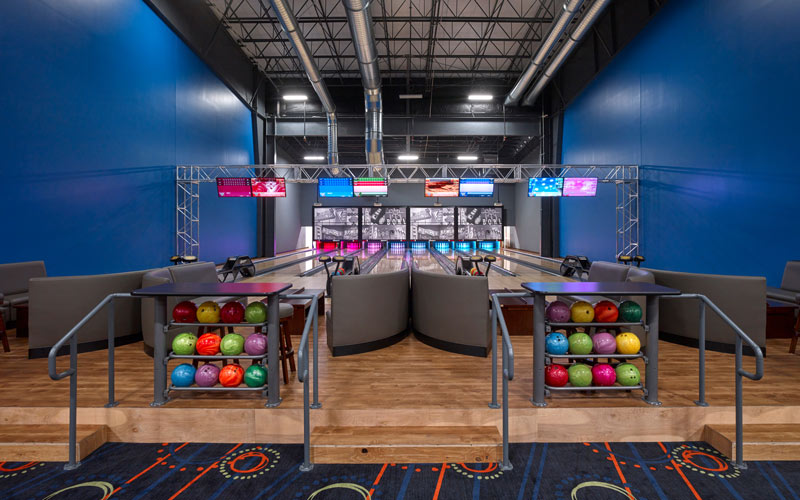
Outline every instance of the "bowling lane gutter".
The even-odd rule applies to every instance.
[[[255,276],[260,276],[293,266],[311,259],[337,251],[336,249],[322,252],[316,252],[309,256],[274,266],[268,268],[256,273]]]
[[[529,258],[538,259],[545,262],[551,263],[555,266],[559,268],[561,266],[563,259],[560,260],[548,257],[544,257],[525,252],[518,251],[513,249],[505,248],[502,250],[505,252],[509,252],[524,256]]]
[[[445,256],[439,251],[432,247],[428,249],[430,253],[439,264],[446,273],[453,275],[455,274],[455,263],[451,260]]]
[[[545,273],[555,276],[564,277],[559,273],[554,271],[554,270],[520,259],[501,254],[497,252],[489,251],[481,249],[480,252],[490,254],[507,260],[511,262],[514,262]]]
[[[512,276],[516,278],[517,274],[511,271],[506,269],[500,265],[494,265],[491,269],[507,276]],[[471,257],[473,254],[464,251],[460,251],[456,251],[459,255],[467,257]],[[498,262],[494,264],[500,264]]]
[[[388,245],[382,247],[379,251],[371,255],[361,266],[360,270],[361,274],[368,274],[372,272],[382,258],[384,258],[388,251]]]
[[[311,269],[299,274],[299,276],[304,277],[312,275],[317,273],[324,269],[324,264],[319,264],[321,265],[316,266]],[[358,249],[358,250],[345,254],[344,257],[348,257],[353,256],[362,252],[362,249]],[[329,251],[324,253],[330,253]],[[308,259],[303,259],[306,260]]]

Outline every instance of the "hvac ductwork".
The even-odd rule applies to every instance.
[[[537,98],[571,53],[597,20],[605,8],[613,0],[596,0],[593,4],[586,12],[578,25],[565,42],[545,70],[534,87],[526,96],[522,104],[526,106],[532,106],[535,102]]]
[[[365,99],[365,147],[368,164],[383,164],[384,160],[382,138],[382,103],[381,80],[369,9],[370,2],[362,0],[343,0],[354,46],[360,69]]]
[[[527,67],[505,99],[504,106],[517,106],[524,95],[535,75],[577,13],[585,0],[570,0],[563,5],[563,11],[551,28],[545,40],[539,48]]]
[[[270,0],[271,6],[308,77],[312,87],[320,100],[327,116],[328,132],[328,146],[327,159],[329,164],[338,164],[339,157],[338,146],[338,125],[333,101],[314,61],[308,46],[291,9],[285,0]]]

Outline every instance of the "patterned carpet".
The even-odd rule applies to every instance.
[[[316,465],[310,473],[297,470],[303,458],[301,445],[164,443],[160,444],[108,443],[91,455],[76,471],[64,471],[61,463],[22,463],[0,462],[0,499],[166,499],[361,500],[578,499],[704,499],[797,499],[800,488],[800,462],[750,462],[747,469],[738,470],[705,443],[594,443],[572,444],[514,444],[511,448],[512,471],[501,471],[497,464],[455,464]]]

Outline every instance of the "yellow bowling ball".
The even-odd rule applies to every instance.
[[[203,323],[218,323],[220,320],[220,309],[217,303],[212,301],[208,301],[201,304],[197,310],[197,314],[196,314],[198,322]]]
[[[590,303],[583,301],[578,301],[571,306],[570,313],[572,322],[579,323],[589,323],[593,321],[595,314],[594,307]]]
[[[641,342],[636,334],[629,332],[624,332],[616,335],[617,351],[621,354],[637,354],[641,348]]]

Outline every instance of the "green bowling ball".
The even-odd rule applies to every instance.
[[[616,381],[623,386],[634,386],[639,384],[641,379],[640,373],[637,367],[629,363],[622,363],[616,367]]]
[[[266,384],[267,378],[267,370],[260,365],[251,365],[245,372],[244,376],[244,380],[245,384],[249,387],[260,387]]]
[[[580,333],[575,333],[569,336],[568,340],[569,346],[569,351],[571,354],[584,355],[590,354],[593,349],[593,340],[588,334],[579,332]]]
[[[267,316],[267,307],[264,303],[260,302],[253,302],[246,307],[245,312],[245,320],[249,323],[265,323]]]
[[[586,364],[577,363],[568,368],[569,383],[574,387],[586,387],[591,385],[593,379],[591,369]]]
[[[197,337],[191,333],[181,333],[175,337],[172,343],[172,350],[177,355],[193,355],[195,352],[195,346],[197,341]]]
[[[228,334],[223,337],[220,344],[220,350],[223,355],[232,356],[240,355],[244,349],[244,339],[241,335],[233,333],[234,334]]]
[[[619,307],[619,318],[621,322],[637,322],[641,321],[642,317],[642,311],[641,306],[637,303],[629,300],[621,303]]]

